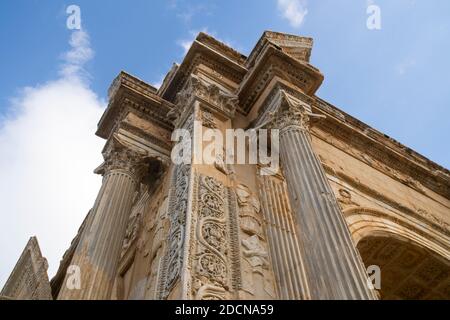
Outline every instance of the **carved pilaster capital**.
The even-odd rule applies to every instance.
[[[312,115],[310,106],[292,97],[283,90],[280,90],[278,100],[279,98],[279,105],[277,109],[269,115],[269,120],[268,126],[272,129],[279,129],[284,131],[290,128],[294,127],[299,129],[308,131],[310,126],[310,116]]]
[[[104,176],[115,171],[121,171],[131,176],[137,183],[140,182],[148,170],[149,155],[145,151],[129,146],[125,143],[116,135],[114,135],[111,141],[103,154],[104,160],[103,164],[98,167],[95,171],[95,173],[100,174]]]
[[[216,85],[211,83],[208,83],[195,75],[190,75],[184,88],[177,95],[175,107],[169,112],[168,116],[172,118],[175,126],[179,126],[187,116],[186,114],[190,111],[192,104],[196,99],[203,102],[203,107],[209,111],[220,114],[228,118],[233,118],[238,104],[238,99],[236,96],[226,92]]]

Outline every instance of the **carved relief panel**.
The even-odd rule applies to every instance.
[[[190,296],[192,299],[203,300],[223,300],[233,298],[233,292],[232,279],[233,275],[232,268],[230,228],[230,223],[227,194],[228,190],[222,183],[211,177],[201,175],[196,176],[196,205],[193,211],[191,233],[191,245],[189,255],[191,273]]]
[[[155,208],[156,213],[153,212],[146,227],[146,231],[149,235],[148,245],[144,253],[144,257],[148,259],[148,266],[145,298],[153,300],[158,298],[158,285],[162,269],[163,258],[166,246],[165,242],[167,233],[169,229],[168,212],[168,198],[166,195],[162,200],[158,202],[158,206]]]
[[[272,271],[268,249],[268,245],[265,233],[262,216],[260,202],[257,195],[245,185],[239,184],[236,188],[237,201],[239,209],[239,221],[241,245],[241,273],[242,281],[240,298],[247,299],[272,299],[276,298],[274,278]]]

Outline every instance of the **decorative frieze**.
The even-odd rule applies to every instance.
[[[191,297],[198,300],[223,300],[231,298],[232,282],[232,278],[230,253],[230,237],[229,218],[227,212],[227,190],[222,184],[211,177],[200,175],[198,185],[198,196],[197,211],[193,220],[196,223],[190,227],[195,228],[195,240],[197,244],[193,248],[194,252],[190,252],[192,259]]]
[[[190,178],[191,166],[187,165],[179,165],[174,168],[172,183],[173,189],[171,190],[169,203],[168,216],[170,223],[170,227],[167,242],[167,251],[165,259],[161,281],[160,298],[165,299],[168,297],[175,285],[180,279],[183,260],[183,248],[185,236],[186,217],[187,213]]]

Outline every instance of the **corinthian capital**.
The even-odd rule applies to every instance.
[[[275,111],[270,114],[270,124],[269,126],[273,129],[278,129],[282,130],[291,127],[296,127],[302,130],[309,130],[310,116],[312,115],[310,106],[293,97],[292,97],[283,90],[280,89],[278,99],[278,107]]]
[[[104,160],[103,164],[98,167],[94,172],[98,174],[105,175],[115,171],[121,171],[131,176],[136,182],[140,182],[148,169],[148,162],[149,158],[146,152],[128,145],[124,142],[116,135],[114,135],[110,143],[103,154]]]

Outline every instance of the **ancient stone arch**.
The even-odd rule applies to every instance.
[[[392,211],[375,209],[364,207],[352,207],[344,210],[344,214],[356,246],[361,240],[370,236],[381,236],[397,238],[403,241],[412,242],[422,247],[427,248],[444,257],[450,260],[450,240],[449,236],[434,225],[429,221],[423,220],[420,222],[413,218],[402,216]]]
[[[447,235],[429,221],[424,221],[421,225],[409,217],[402,217],[394,212],[386,210],[385,211],[368,208],[353,207],[344,211],[353,239],[366,267],[375,265],[380,267],[381,273],[380,299],[450,299],[450,240]]]

